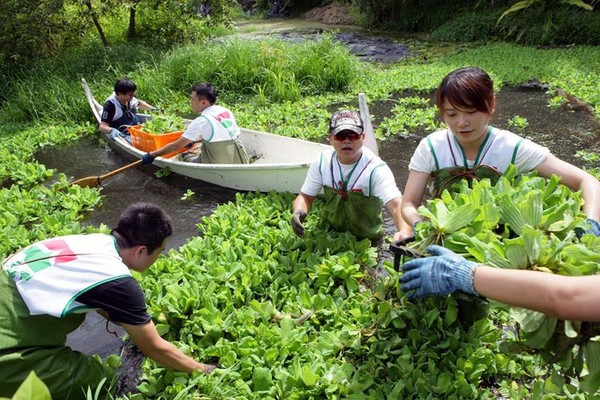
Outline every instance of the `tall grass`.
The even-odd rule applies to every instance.
[[[14,84],[0,113],[0,121],[24,122],[34,120],[70,121],[75,122],[89,118],[89,112],[79,82],[83,76],[87,79],[98,100],[102,101],[111,91],[115,80],[122,76],[129,76],[136,81],[139,97],[167,110],[183,112],[189,112],[187,101],[188,90],[193,83],[204,81],[213,83],[225,102],[236,102],[243,98],[257,98],[260,103],[298,101],[301,97],[343,91],[352,86],[358,75],[359,63],[341,44],[335,42],[328,36],[321,40],[302,44],[291,44],[276,40],[262,41],[227,40],[208,44],[182,46],[162,55],[139,47],[119,47],[102,51],[97,48],[89,48],[40,65]]]
[[[178,49],[168,54],[159,67],[168,78],[164,83],[172,90],[182,90],[194,82],[203,81],[210,81],[223,92],[235,93],[235,96],[259,95],[271,101],[297,100],[300,96],[342,91],[350,87],[358,75],[358,62],[345,48],[327,36],[318,41],[301,44],[290,44],[277,39],[258,42],[249,40],[230,40],[203,46],[190,46]]]

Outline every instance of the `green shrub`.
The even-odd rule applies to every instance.
[[[484,15],[480,12],[470,12],[460,15],[437,28],[430,34],[429,39],[436,41],[463,42],[472,41],[482,41],[494,39],[497,35],[496,22],[501,14],[498,10]]]

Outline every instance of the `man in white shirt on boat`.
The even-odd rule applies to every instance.
[[[140,124],[140,120],[137,114],[138,108],[153,111],[157,108],[135,97],[137,86],[131,79],[126,78],[122,78],[117,80],[114,86],[114,91],[106,100],[103,107],[99,129],[102,133],[109,134],[111,139],[122,137],[131,144],[131,137],[127,130],[128,126]]]
[[[410,236],[412,229],[403,219],[401,213],[402,195],[396,184],[393,174],[388,165],[364,145],[365,136],[362,119],[356,111],[342,110],[333,114],[330,120],[329,141],[333,148],[325,151],[312,163],[300,192],[293,204],[292,226],[295,233],[301,237],[304,233],[303,222],[315,198],[323,188],[325,196],[321,217],[321,223],[338,231],[349,231],[360,239],[367,238],[375,242],[382,238],[383,232],[382,204],[392,216],[398,232],[394,236],[395,240]]]
[[[195,84],[191,89],[190,102],[192,108],[195,113],[202,113],[188,127],[181,137],[161,148],[145,154],[142,158],[142,165],[151,164],[156,157],[176,151],[191,146],[195,143],[201,142],[200,162],[215,164],[249,164],[249,158],[239,138],[240,130],[231,110],[216,104],[217,94],[213,86],[208,83]]]

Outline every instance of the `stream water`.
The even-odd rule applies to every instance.
[[[114,226],[122,210],[131,202],[146,201],[160,205],[172,216],[175,226],[175,232],[167,248],[178,248],[189,238],[199,234],[196,224],[204,217],[211,214],[217,206],[235,199],[235,191],[173,174],[159,179],[154,176],[155,167],[149,166],[131,170],[112,177],[103,184],[102,189],[105,200],[102,206],[87,217],[85,224]],[[529,126],[520,134],[550,148],[556,156],[577,166],[600,167],[600,161],[586,162],[576,154],[582,150],[590,154],[600,154],[600,123],[583,107],[567,104],[557,109],[547,108],[548,97],[542,88],[534,87],[505,87],[497,95],[499,106],[493,122],[494,127],[509,129],[508,120],[517,115],[527,119]],[[36,156],[38,161],[73,178],[99,175],[123,166],[132,160],[114,152],[93,134],[77,142],[60,148],[46,149]],[[123,344],[121,339],[106,333],[104,321],[91,313],[85,323],[80,329],[69,336],[68,344],[75,349],[90,354],[106,355],[119,352]],[[408,164],[416,146],[425,135],[424,131],[417,131],[409,136],[401,136],[379,143],[380,157],[390,165],[400,189],[404,187],[408,173]],[[352,48],[365,54],[367,60],[375,54],[385,54],[387,62],[391,51],[398,50],[398,57],[406,57],[405,47],[387,44],[382,38],[366,39],[353,33],[345,36],[352,39]],[[369,104],[375,129],[395,104],[394,100]],[[385,230],[388,235],[394,232],[393,222],[385,212]],[[393,259],[385,244],[380,250],[380,259]],[[123,332],[119,327],[111,325],[107,328],[121,336]],[[135,372],[124,389],[135,387]],[[193,196],[183,199],[188,189],[194,192]],[[133,373],[139,360],[138,355],[131,367]],[[384,50],[377,50],[377,44],[384,46]]]

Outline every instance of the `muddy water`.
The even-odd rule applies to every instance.
[[[109,178],[102,183],[102,193],[105,197],[104,204],[97,210],[88,216],[84,223],[98,226],[101,222],[111,227],[116,226],[120,213],[130,204],[137,201],[150,202],[159,205],[174,219],[174,233],[167,245],[167,249],[178,248],[189,238],[199,233],[196,225],[202,217],[210,215],[218,205],[233,200],[235,196],[235,191],[173,174],[159,179],[153,174],[159,170],[151,165],[129,170]],[[94,136],[90,136],[68,146],[48,150],[35,156],[38,161],[67,175],[76,178],[101,175],[116,169],[133,160],[114,152]],[[182,199],[189,190],[194,193],[186,199]]]

